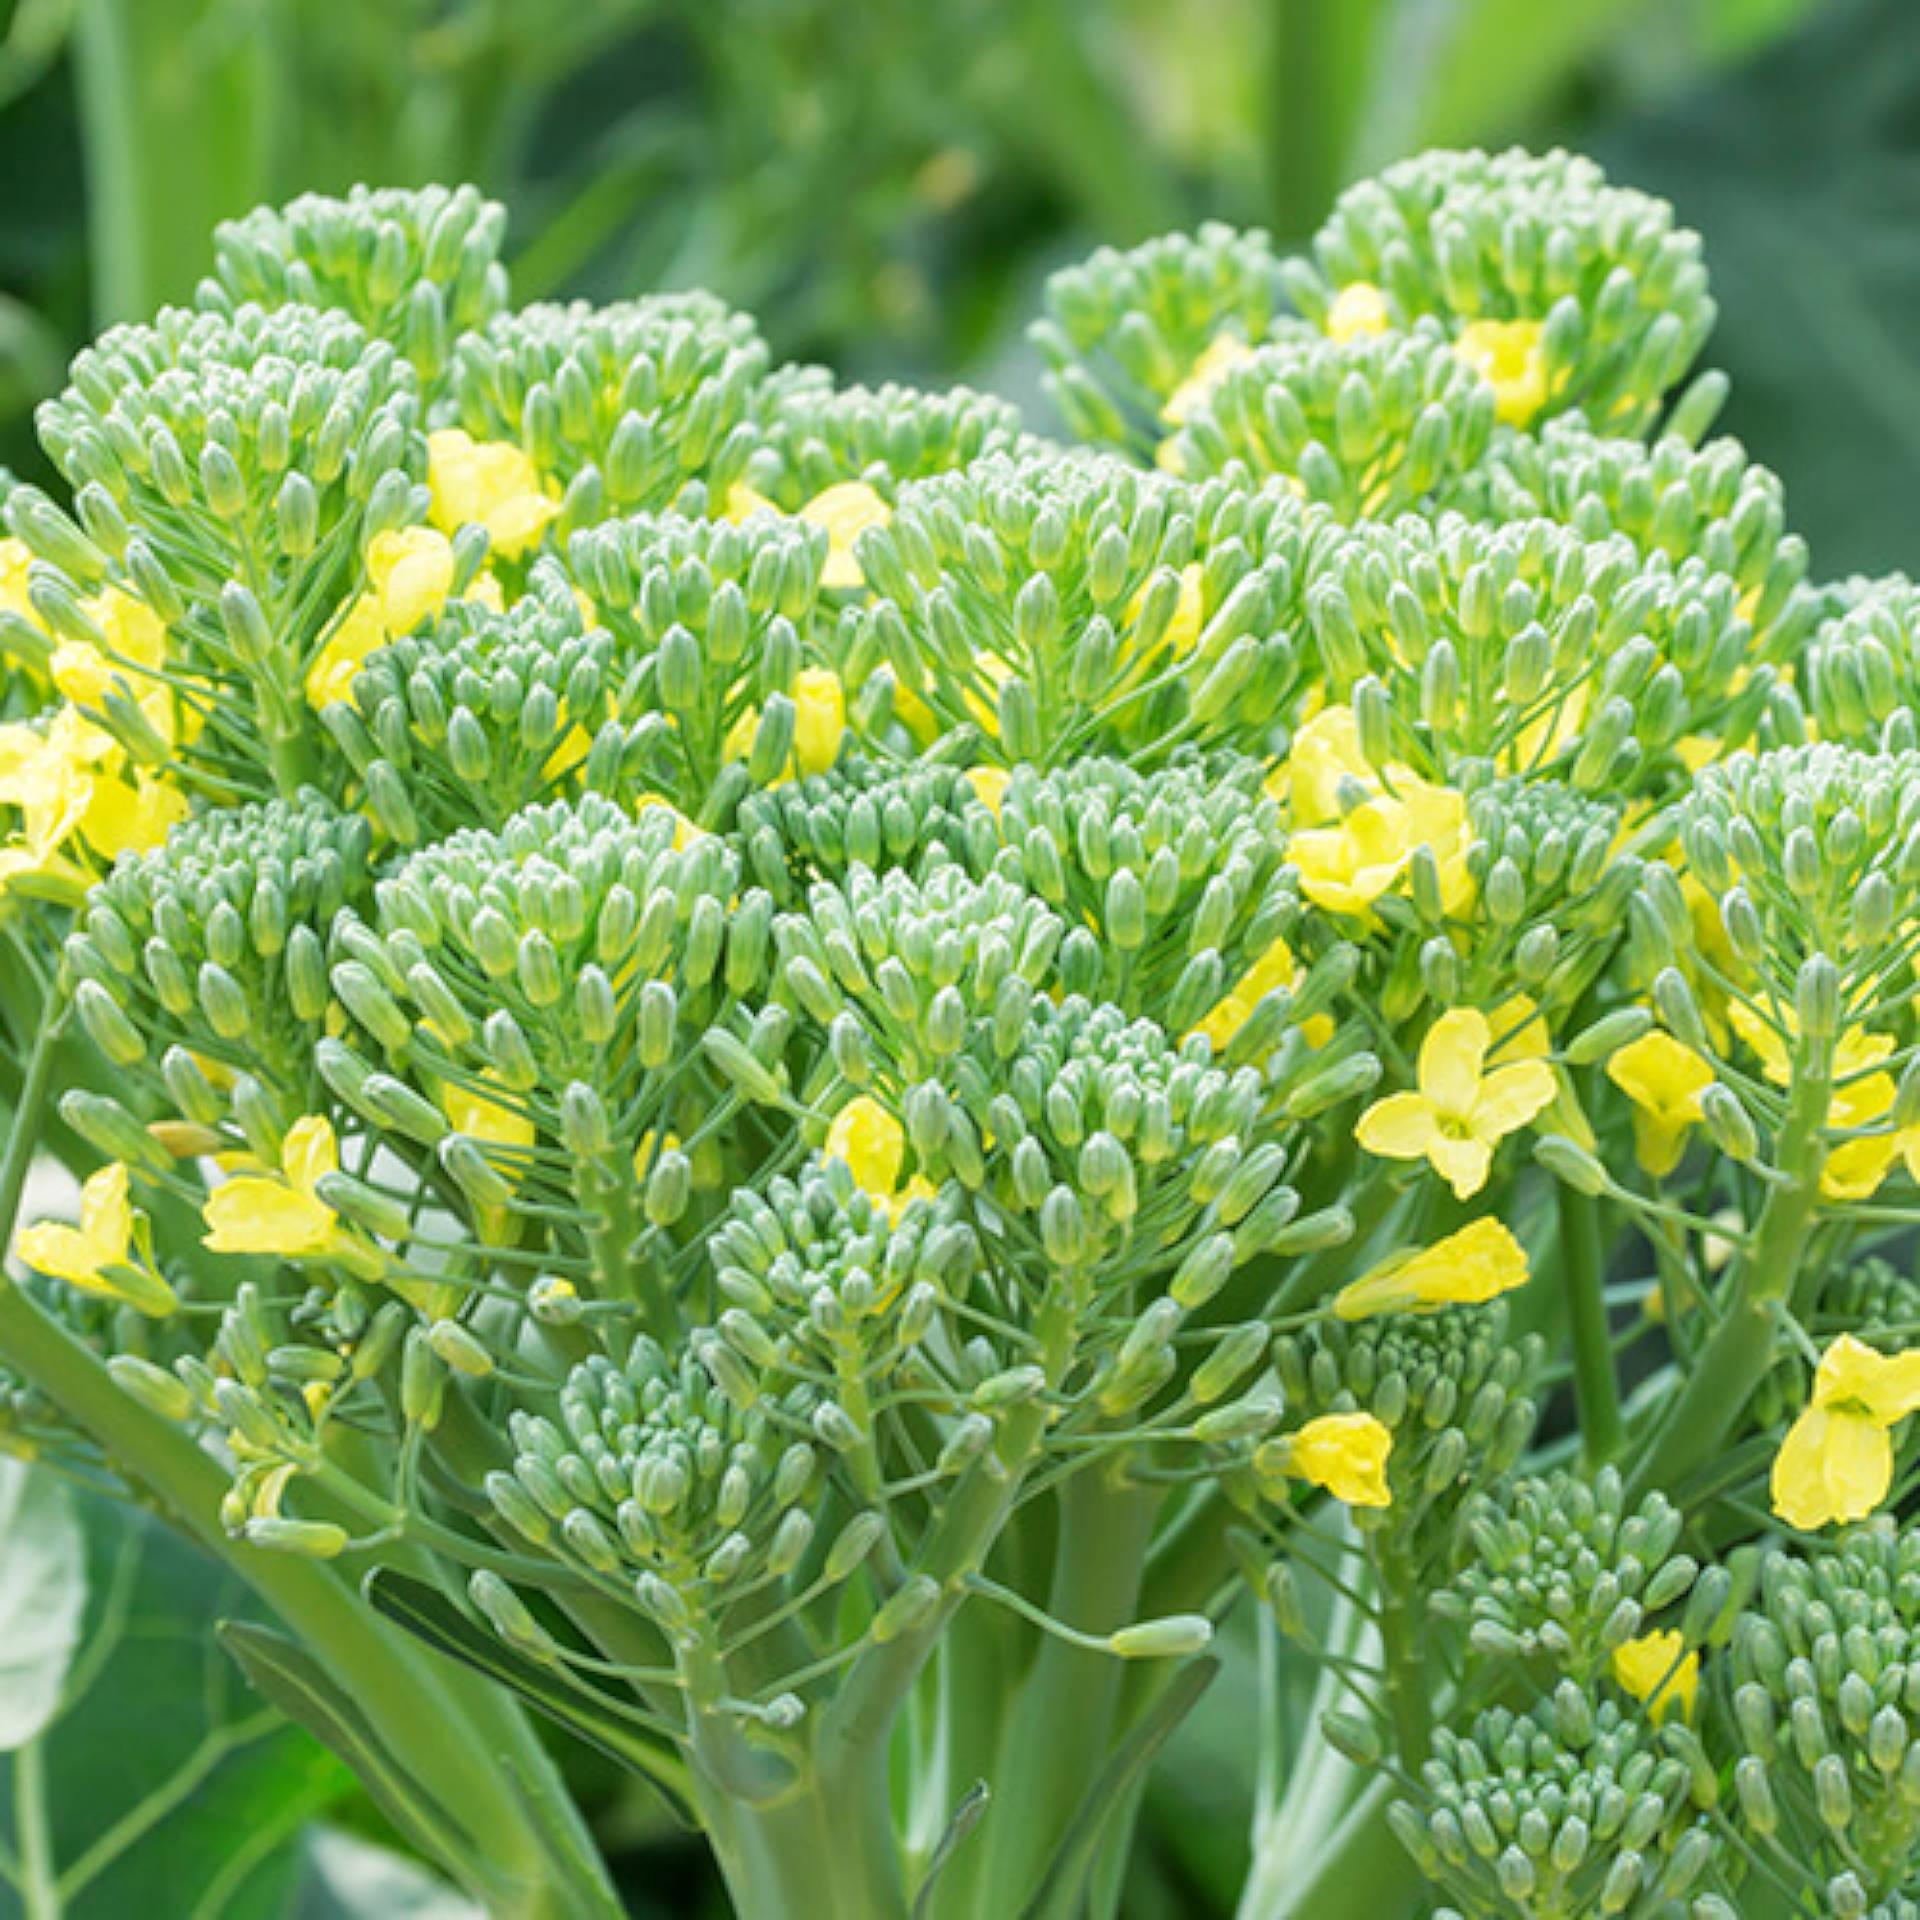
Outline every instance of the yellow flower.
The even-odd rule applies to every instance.
[[[1466,858],[1472,840],[1465,797],[1456,790],[1427,781],[1400,764],[1380,770],[1364,757],[1352,708],[1331,705],[1300,727],[1285,765],[1268,781],[1268,790],[1287,801],[1293,830],[1288,852],[1306,897],[1329,912],[1365,916],[1376,899],[1400,884],[1415,853],[1424,846],[1439,866],[1443,910],[1452,915],[1468,905],[1474,889]]]
[[[1655,1179],[1670,1173],[1681,1158],[1687,1130],[1701,1119],[1701,1096],[1716,1076],[1704,1057],[1663,1031],[1654,1029],[1615,1053],[1606,1064],[1607,1075],[1632,1103],[1636,1153],[1642,1168]]]
[[[166,660],[167,629],[150,607],[115,586],[83,603],[83,610],[104,636],[106,650],[87,641],[62,640],[53,653],[49,669],[57,691],[78,706],[99,708],[116,679],[123,680],[155,731],[171,745],[175,731],[175,710],[171,688],[153,679]]]
[[[1772,1468],[1773,1510],[1791,1526],[1806,1531],[1861,1519],[1875,1511],[1887,1495],[1894,1471],[1890,1427],[1920,1407],[1920,1348],[1887,1357],[1848,1334],[1830,1344],[1816,1369],[1810,1400],[1785,1437]]]
[[[1630,1696],[1648,1703],[1649,1718],[1657,1727],[1677,1711],[1686,1723],[1692,1722],[1700,1677],[1700,1656],[1697,1651],[1683,1652],[1685,1641],[1678,1630],[1652,1631],[1615,1648],[1612,1658],[1613,1678]]]
[[[90,1175],[80,1190],[80,1222],[77,1227],[57,1222],[38,1222],[19,1231],[14,1249],[25,1265],[88,1293],[129,1304],[148,1317],[163,1317],[175,1310],[177,1298],[167,1283],[151,1270],[134,1249],[135,1214],[129,1198],[129,1168],[116,1161]]]
[[[1276,939],[1192,1031],[1206,1035],[1215,1053],[1223,1053],[1265,997],[1278,990],[1291,988],[1299,974],[1298,961],[1283,938]],[[1305,1023],[1302,1033],[1311,1046],[1322,1046],[1333,1036],[1332,1017],[1319,1014]]]
[[[303,686],[308,704],[317,711],[349,698],[354,680],[367,659],[388,641],[388,632],[376,598],[364,594],[351,603],[310,665]]]
[[[1267,786],[1272,795],[1287,802],[1294,830],[1338,823],[1346,813],[1345,796],[1372,797],[1380,791],[1380,774],[1362,753],[1357,719],[1351,706],[1336,705],[1323,708],[1297,730],[1286,761]]]
[[[1374,1415],[1360,1412],[1324,1415],[1309,1422],[1284,1443],[1288,1471],[1321,1487],[1351,1507],[1387,1507],[1393,1499],[1387,1479],[1387,1465],[1393,1443],[1391,1431]]]
[[[371,591],[387,634],[393,638],[412,632],[421,622],[443,608],[451,592],[455,571],[453,545],[445,533],[432,528],[419,526],[381,532],[368,544],[367,569]]]
[[[1330,307],[1323,326],[1327,335],[1338,342],[1361,336],[1383,333],[1390,328],[1391,316],[1386,296],[1378,286],[1367,282],[1354,282],[1342,288]]]
[[[901,1121],[870,1096],[859,1095],[840,1110],[831,1123],[825,1149],[826,1157],[843,1161],[851,1171],[855,1184],[871,1195],[889,1197],[897,1187],[904,1160],[905,1132]]]
[[[1458,358],[1481,375],[1494,388],[1496,417],[1504,424],[1526,427],[1547,404],[1548,389],[1543,326],[1539,321],[1482,319],[1467,324],[1453,346]]]
[[[439,1103],[456,1132],[486,1144],[521,1150],[533,1147],[537,1130],[530,1116],[495,1097],[492,1090],[447,1084],[442,1090]]]
[[[346,1242],[336,1214],[315,1192],[320,1179],[339,1167],[337,1143],[331,1123],[322,1116],[304,1116],[290,1129],[283,1143],[280,1174],[246,1172],[229,1179],[209,1195],[202,1214],[210,1230],[204,1242],[213,1251],[229,1253],[274,1254],[290,1257],[325,1255],[339,1250]]]
[[[29,589],[33,554],[24,541],[8,536],[0,538],[0,611],[13,614],[45,633],[47,627],[31,601]]]
[[[924,1177],[915,1175],[902,1186],[899,1181],[905,1154],[905,1129],[894,1115],[869,1096],[859,1095],[839,1111],[831,1124],[824,1150],[825,1158],[841,1160],[850,1169],[855,1185],[881,1206],[895,1222],[910,1202],[934,1197],[935,1189]]]
[[[0,805],[17,808],[22,816],[15,842],[0,853],[0,887],[33,875],[84,884],[87,876],[68,854],[75,839],[103,860],[156,847],[187,810],[186,797],[164,780],[143,772],[128,778],[120,770],[125,756],[113,737],[90,722],[73,706],[64,706],[44,728],[24,723],[0,726]]]
[[[1007,769],[987,766],[977,766],[966,771],[965,777],[978,799],[998,817],[1001,812],[1005,794],[1011,780],[1011,774]]]
[[[828,553],[820,583],[827,588],[860,588],[866,583],[854,549],[858,536],[870,528],[883,526],[891,519],[892,509],[871,485],[855,481],[830,486],[801,507],[798,518],[825,529],[829,537]]]
[[[1393,1159],[1426,1159],[1463,1200],[1480,1190],[1488,1177],[1494,1144],[1523,1127],[1555,1098],[1556,1084],[1552,1070],[1543,1060],[1531,1059],[1484,1071],[1492,1036],[1486,1015],[1474,1009],[1454,1009],[1441,1016],[1426,1035],[1418,1060],[1419,1090],[1395,1093],[1373,1104],[1360,1119],[1356,1137],[1367,1152]]]
[[[1163,407],[1163,419],[1173,426],[1183,425],[1210,399],[1214,390],[1228,373],[1251,358],[1255,350],[1242,338],[1232,333],[1221,333],[1214,338],[1198,357],[1186,377],[1174,391]]]
[[[531,457],[520,447],[506,442],[478,442],[462,429],[439,430],[428,436],[428,475],[432,524],[448,535],[467,525],[480,525],[488,534],[492,552],[505,559],[516,559],[536,544],[560,511],[560,502],[543,482]]]
[[[843,684],[834,670],[815,667],[799,671],[792,693],[795,709],[793,763],[800,778],[828,771],[838,758],[846,728],[846,704]]]
[[[733,523],[741,523],[760,513],[778,513],[779,509],[774,501],[743,481],[735,481],[730,487],[727,493],[723,517]]]
[[[1335,1316],[1353,1322],[1388,1312],[1428,1313],[1453,1304],[1481,1304],[1525,1284],[1530,1277],[1527,1256],[1514,1235],[1498,1220],[1486,1216],[1423,1250],[1396,1254],[1339,1292],[1331,1303]]]

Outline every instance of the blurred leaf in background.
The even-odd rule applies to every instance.
[[[39,1920],[117,1920],[154,1910],[155,1889],[165,1889],[169,1920],[278,1920],[303,1870],[299,1839],[306,1823],[353,1791],[352,1780],[340,1763],[252,1695],[210,1633],[211,1622],[245,1601],[239,1584],[160,1526],[90,1495],[76,1494],[46,1471],[0,1461],[0,1633],[9,1652],[0,1681],[0,1910]],[[15,1618],[29,1610],[40,1624],[29,1635]]]
[[[1824,575],[1920,565],[1920,11],[1907,0],[1859,0],[1823,11],[1805,32],[1675,104],[1595,136],[1592,150],[1613,172],[1672,199],[1684,220],[1712,236],[1708,256],[1723,315],[1709,352],[1733,377],[1733,398],[1723,424],[1788,481],[1789,509]]]

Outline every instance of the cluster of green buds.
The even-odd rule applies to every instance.
[[[1031,332],[1049,363],[1048,389],[1072,431],[1084,441],[1149,459],[1180,410],[1174,401],[1212,349],[1216,356],[1263,340],[1284,308],[1279,260],[1265,234],[1209,222],[1196,233],[1163,236],[1130,251],[1100,248],[1087,261],[1052,275],[1046,288],[1047,316]]]
[[[1819,599],[1805,584],[1808,562],[1805,540],[1786,530],[1783,490],[1776,476],[1750,460],[1737,442],[1723,438],[1700,446],[1670,428],[1653,442],[1598,435],[1577,415],[1550,420],[1538,434],[1503,433],[1456,502],[1465,510],[1494,520],[1554,519],[1592,541],[1624,533],[1642,554],[1664,553],[1678,565],[1693,556],[1733,580],[1740,593],[1740,612],[1753,630],[1753,655],[1777,663],[1792,660],[1815,622]]]
[[[437,395],[457,337],[486,323],[508,306],[508,282],[499,258],[505,235],[506,210],[468,185],[455,189],[354,189],[342,199],[308,193],[280,208],[263,208],[215,229],[215,272],[198,288],[197,305],[227,314],[241,304],[337,309],[400,349],[411,362],[428,397]]]
[[[1321,555],[1305,597],[1328,684],[1353,705],[1364,751],[1379,766],[1398,761],[1445,778],[1467,763],[1537,778],[1550,772],[1584,793],[1658,792],[1683,777],[1685,738],[1704,729],[1736,742],[1749,730],[1767,691],[1767,670],[1756,667],[1735,690],[1752,643],[1734,582],[1691,557],[1675,566],[1662,552],[1643,556],[1624,535],[1594,541],[1545,519],[1487,527],[1448,513],[1437,520],[1358,525]]]
[[[680,842],[684,826],[663,807],[631,813],[592,793],[575,802],[526,809],[497,832],[468,829],[412,856],[378,884],[376,924],[343,914],[334,931],[332,987],[348,1017],[347,1034],[319,1045],[315,1060],[333,1093],[368,1127],[408,1154],[430,1153],[474,1208],[482,1239],[513,1238],[517,1218],[561,1220],[600,1251],[599,1282],[670,1327],[682,1269],[660,1236],[684,1217],[698,1167],[716,1181],[734,1106],[699,1063],[701,1037],[763,982],[773,907],[765,893],[739,891],[737,855],[713,835]],[[785,1023],[771,1010],[747,1042],[723,1034],[750,1072],[770,1080]]]
[[[157,1058],[168,1098],[180,1118],[201,1129],[221,1121],[235,1076],[246,1076],[290,1096],[305,1084],[333,1002],[327,947],[338,918],[371,894],[371,833],[368,821],[311,795],[296,803],[275,801],[211,813],[179,827],[161,850],[124,861],[90,896],[66,945],[79,1017],[107,1060],[121,1070]]]
[[[1698,355],[1715,318],[1698,236],[1678,227],[1666,202],[1610,184],[1595,162],[1559,151],[1538,157],[1517,149],[1500,154],[1435,152],[1404,161],[1346,190],[1312,244],[1313,263],[1289,262],[1286,289],[1308,320],[1331,325],[1363,300],[1382,324],[1405,326],[1427,314],[1445,321],[1466,357],[1484,367],[1502,396],[1501,418],[1524,427],[1544,413],[1578,409],[1607,433],[1645,433],[1665,396]]]
[[[1250,494],[1220,481],[1191,487],[1109,462],[986,459],[966,470],[907,488],[891,518],[859,539],[860,564],[879,598],[853,651],[860,679],[887,668],[896,716],[929,741],[940,734],[993,763],[1049,765],[1099,751],[1124,751],[1135,765],[1153,765],[1183,744],[1260,747],[1300,691],[1302,662],[1288,628],[1316,525],[1290,492]]]
[[[1465,1623],[1470,1652],[1491,1665],[1522,1662],[1538,1681],[1568,1677],[1589,1690],[1611,1674],[1620,1652],[1645,1634],[1653,1618],[1686,1605],[1699,1577],[1698,1563],[1678,1549],[1685,1516],[1659,1492],[1630,1504],[1619,1471],[1608,1467],[1591,1481],[1572,1473],[1516,1480],[1472,1500],[1461,1513],[1455,1568],[1448,1584],[1431,1596],[1435,1615]]]
[[[1709,377],[1661,415],[1713,316],[1695,238],[1582,160],[1458,154],[1413,161],[1346,194],[1305,263],[1218,226],[1057,275],[1039,338],[1078,452],[1035,439],[1010,404],[775,370],[751,320],[702,293],[511,310],[497,208],[469,188],[311,198],[224,227],[199,307],[105,335],[40,422],[73,504],[12,487],[1,549],[0,1028],[45,998],[0,1190],[18,1191],[38,1111],[101,1154],[76,1211],[12,1236],[27,1283],[0,1289],[0,1438],[160,1492],[246,1572],[266,1564],[337,1651],[383,1615],[631,1765],[707,1830],[744,1919],[976,1920],[1113,1905],[1144,1767],[1209,1678],[1214,1633],[1256,1591],[1268,1739],[1298,1720],[1326,1738],[1257,1821],[1246,1920],[1359,1906],[1411,1863],[1447,1915],[1729,1920],[1741,1899],[1849,1916],[1904,1912],[1920,1837],[1907,1659],[1920,1546],[1889,1521],[1819,1553],[1765,1539],[1773,1514],[1805,1538],[1910,1496],[1920,1144],[1918,590],[1901,579],[1813,588],[1776,479],[1706,432],[1723,388]],[[420,1728],[374,1688],[317,1715],[414,1808],[494,1783],[499,1807],[560,1804],[496,1699],[485,1735]],[[596,1914],[576,1833],[543,1853],[559,1914]]]
[[[1912,934],[1906,905],[1920,870],[1920,756],[1873,754],[1838,746],[1822,745],[1734,756],[1705,770],[1678,810],[1679,836],[1691,873],[1710,897],[1724,954],[1718,985],[1749,1003],[1740,1030],[1764,1029],[1780,1050],[1795,1050],[1800,1037],[1824,1051],[1898,992],[1892,977]],[[1764,1036],[1752,1042],[1766,1055]]]
[[[1890,752],[1912,752],[1920,743],[1914,714],[1920,699],[1920,590],[1898,574],[1873,584],[1820,624],[1805,653],[1801,692],[1820,739]]]
[[[1713,1776],[1692,1741],[1678,1729],[1657,1738],[1640,1716],[1566,1681],[1528,1714],[1497,1707],[1480,1716],[1467,1731],[1439,1730],[1435,1757],[1422,1769],[1419,1797],[1395,1804],[1392,1827],[1431,1883],[1460,1904],[1439,1910],[1462,1920],[1514,1920],[1537,1915],[1648,1920],[1679,1913],[1691,1920],[1732,1920],[1736,1910],[1711,1888],[1722,1849],[1708,1818],[1715,1802]]]
[[[849,718],[847,683],[836,667],[839,624],[825,580],[830,541],[822,531],[797,518],[757,513],[741,524],[669,515],[613,521],[577,532],[566,544],[567,569],[613,636],[624,671],[615,706],[629,722],[620,765],[628,783],[661,795],[701,824],[725,824],[746,792],[771,787],[784,776],[824,774],[841,754]]]
[[[1162,448],[1160,462],[1172,471],[1193,479],[1240,470],[1256,482],[1277,475],[1307,500],[1346,520],[1392,516],[1449,493],[1484,457],[1494,425],[1494,394],[1488,383],[1458,355],[1437,322],[1423,321],[1407,331],[1330,339],[1316,329],[1295,324],[1276,331],[1264,345],[1227,365],[1181,413],[1179,426]]]
[[[1261,764],[1224,756],[1187,756],[1146,774],[1119,760],[1090,757],[1049,771],[1017,768],[999,790],[996,833],[970,838],[971,859],[991,845],[993,864],[1058,910],[1071,926],[1060,955],[1060,973],[1082,993],[1152,1018],[1176,1036],[1209,1019],[1232,994],[1245,1003],[1210,1021],[1206,1031],[1221,1053],[1268,989],[1300,985],[1285,941],[1300,908],[1286,868],[1275,800],[1264,790]]]
[[[983,793],[991,793],[1000,776],[996,769],[967,771],[931,760],[904,764],[847,755],[830,771],[747,793],[740,803],[737,826],[750,874],[784,906],[798,906],[814,880],[843,881],[855,865],[879,873],[898,867],[913,871],[938,852],[985,870],[999,853],[1000,838]]]
[[[36,571],[35,604],[59,637],[90,653],[75,663],[80,701],[145,765],[175,762],[227,792],[258,790],[263,761],[287,794],[314,770],[303,688],[325,638],[363,579],[366,547],[379,535],[425,519],[428,508],[416,383],[407,361],[344,314],[291,305],[268,311],[248,304],[230,315],[169,310],[151,325],[117,327],[75,358],[67,391],[41,408],[38,423],[48,451],[75,489],[76,525],[41,494],[21,488],[8,501],[9,522],[47,563]]]
[[[1901,1913],[1910,1895],[1913,1853],[1920,1844],[1920,1747],[1912,1735],[1920,1698],[1915,1636],[1920,1617],[1920,1542],[1886,1524],[1853,1530],[1831,1551],[1805,1557],[1776,1550],[1762,1557],[1759,1594],[1734,1625],[1728,1664],[1729,1736],[1737,1753],[1732,1778],[1743,1833],[1754,1850],[1754,1876],[1787,1889],[1824,1913],[1859,1916]]]
[[[541,563],[528,593],[503,610],[474,600],[452,600],[428,631],[397,637],[369,657],[353,679],[348,700],[327,707],[322,722],[360,784],[366,810],[398,847],[436,841],[461,826],[499,827],[524,807],[590,787],[603,791],[636,784],[627,774],[629,752],[638,760],[647,737],[643,714],[622,725],[628,673],[611,633],[588,622],[577,597],[549,563]]]
[[[1465,1493],[1474,1481],[1495,1480],[1513,1469],[1533,1435],[1538,1411],[1532,1392],[1544,1358],[1537,1336],[1512,1337],[1504,1301],[1450,1308],[1426,1314],[1319,1320],[1275,1340],[1272,1358],[1291,1429],[1327,1415],[1362,1413],[1381,1423],[1393,1438],[1385,1473],[1392,1500],[1354,1513],[1357,1526],[1387,1536],[1388,1549],[1423,1561],[1443,1557]],[[1281,1491],[1278,1479],[1262,1475],[1268,1493]]]
[[[740,483],[755,497],[743,503],[721,501],[731,513],[762,499],[784,513],[800,513],[814,503],[865,488],[889,503],[906,483],[967,466],[986,456],[1018,453],[1029,440],[1017,409],[1005,401],[961,387],[933,393],[888,383],[877,388],[839,387],[816,369],[772,373],[759,390],[754,405],[755,444]]]
[[[670,510],[696,480],[720,497],[742,473],[755,436],[748,413],[768,356],[751,320],[705,294],[647,295],[613,307],[547,304],[504,313],[457,341],[450,379],[453,405],[468,434],[521,446],[541,475],[564,488],[562,525],[577,528],[618,514]]]

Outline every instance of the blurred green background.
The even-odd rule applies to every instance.
[[[966,378],[1028,398],[1034,376],[1021,340],[1046,270],[1080,252],[1215,216],[1305,239],[1342,183],[1426,144],[1568,143],[1593,149],[1622,177],[1668,194],[1706,235],[1725,316],[1715,349],[1738,383],[1728,423],[1785,476],[1822,570],[1882,569],[1906,558],[1920,440],[1920,11],[1910,0],[0,0],[0,461],[33,472],[30,410],[90,331],[191,293],[216,219],[309,188],[470,178],[508,202],[520,299],[703,283],[758,312],[777,350],[863,377]]]
[[[1569,144],[1595,152],[1619,179],[1668,195],[1705,236],[1723,317],[1710,354],[1736,381],[1726,424],[1781,473],[1822,575],[1920,565],[1920,0],[0,0],[0,463],[42,477],[30,415],[92,332],[192,294],[216,220],[306,189],[470,179],[509,204],[516,297],[614,297],[652,287],[704,285],[757,312],[776,351],[866,379],[969,380],[1043,407],[1024,333],[1049,270],[1090,250],[1218,216],[1304,243],[1344,183],[1428,144]],[[351,1822],[341,1775],[299,1738],[253,1725],[244,1695],[193,1717],[155,1679],[224,1601],[156,1550],[150,1577],[95,1580],[97,1611],[125,1586],[108,1682],[62,1725],[52,1762],[91,1784],[74,1809],[126,1841],[130,1874],[164,1843],[164,1875],[202,1920],[285,1914],[292,1882],[302,1920],[373,1914],[454,1920],[432,1890],[344,1892],[350,1869],[285,1844],[294,1824],[322,1802]],[[1227,1910],[1243,1855],[1244,1817],[1208,1784],[1244,1762],[1243,1703],[1224,1696],[1193,1722],[1160,1790],[1129,1903],[1142,1920]],[[590,1775],[579,1783],[642,1913],[705,1912],[704,1869],[692,1848],[664,1848],[655,1812]],[[193,1769],[212,1743],[223,1771],[199,1781],[199,1821],[179,1815],[180,1753],[134,1731],[164,1718]],[[261,1847],[242,1872],[203,1838],[237,1809]],[[71,1920],[124,1913],[125,1883],[102,1871]],[[126,1557],[118,1531],[88,1550]],[[164,1809],[149,1832],[125,1807]]]

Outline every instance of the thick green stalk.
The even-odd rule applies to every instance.
[[[1351,1804],[1322,1845],[1286,1859],[1270,1858],[1263,1862],[1269,1872],[1251,1879],[1236,1920],[1396,1920],[1412,1911],[1423,1889],[1423,1877],[1387,1823],[1386,1812],[1399,1790],[1393,1778],[1378,1773]]]
[[[990,1782],[993,1796],[978,1833],[936,1894],[936,1914],[985,1916],[1021,1912],[1037,1890],[1055,1847],[1110,1752],[1125,1668],[1119,1659],[1043,1635],[1004,1727]],[[1152,1526],[1162,1498],[1157,1491],[1124,1484],[1098,1465],[1078,1473],[1061,1488],[1059,1534],[1047,1611],[1080,1632],[1103,1636],[1134,1621]]]
[[[1598,1209],[1594,1197],[1565,1187],[1560,1192],[1561,1241],[1573,1344],[1574,1380],[1584,1455],[1589,1466],[1599,1467],[1618,1451],[1623,1435],[1619,1389],[1604,1294],[1605,1271]]]
[[[739,1920],[801,1920],[801,1916],[832,1916],[834,1920],[908,1920],[909,1903],[893,1829],[884,1752],[856,1756],[851,1766],[809,1769],[803,1785],[769,1804],[756,1804],[704,1783],[700,1796],[704,1820]]]
[[[1634,1498],[1654,1487],[1670,1487],[1714,1457],[1726,1440],[1775,1358],[1778,1308],[1791,1297],[1817,1203],[1825,1161],[1824,1132],[1832,1094],[1830,1061],[1814,1072],[1797,1072],[1780,1141],[1779,1181],[1769,1192],[1748,1250],[1734,1269],[1728,1305],[1664,1420],[1651,1432],[1630,1481]]]
[[[1408,1773],[1415,1773],[1429,1756],[1432,1734],[1431,1677],[1427,1655],[1430,1627],[1413,1570],[1384,1554],[1376,1556],[1379,1579],[1379,1622],[1387,1704],[1402,1765]]]

